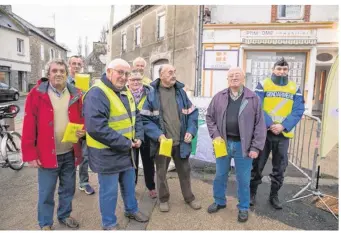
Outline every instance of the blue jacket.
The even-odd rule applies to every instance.
[[[304,99],[301,92],[300,88],[298,88],[296,93],[294,96],[293,101],[294,101],[291,114],[287,116],[285,120],[282,123],[282,124],[284,128],[284,132],[288,132],[292,130],[299,122],[305,110],[304,103]],[[266,94],[263,87],[262,82],[259,82],[255,90],[256,94],[260,97],[263,108],[264,98]],[[288,83],[288,79],[286,78],[273,77],[275,76],[271,77],[272,81],[277,85],[282,86],[286,85]],[[264,113],[265,121],[267,129],[273,124],[273,122],[270,116],[264,111],[263,110]]]
[[[92,138],[109,147],[108,149],[99,149],[88,147],[88,151],[89,163],[91,170],[97,173],[116,173],[127,170],[132,167],[131,146],[132,142],[127,138],[113,130],[108,125],[108,121],[110,114],[110,103],[104,92],[99,87],[94,87],[89,90],[85,96],[83,107],[85,122],[85,128],[87,132]],[[107,79],[105,73],[100,80],[110,88],[113,89],[120,98],[127,110],[129,115],[131,116],[131,112],[127,97],[115,89],[111,82]],[[136,112],[136,122],[135,126],[136,134],[135,138],[143,141],[144,138],[143,127],[138,109]]]
[[[142,118],[144,130],[145,134],[151,139],[151,156],[154,156],[159,146],[158,139],[162,134],[166,134],[160,123],[162,118],[162,109],[160,109],[160,100],[159,91],[160,79],[157,79],[150,84],[154,89],[149,93],[142,109],[140,113]],[[190,156],[191,150],[191,143],[185,143],[184,139],[186,132],[190,133],[194,137],[196,136],[198,128],[198,110],[193,105],[189,99],[185,91],[183,90],[184,84],[177,81],[174,86],[176,91],[176,100],[178,105],[178,109],[180,120],[181,125],[180,138],[180,154],[181,158],[186,158]]]

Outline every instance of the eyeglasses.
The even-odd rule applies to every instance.
[[[125,77],[129,77],[131,73],[127,71],[128,72],[126,72],[122,70],[112,69],[115,71],[121,76],[125,75]]]
[[[141,79],[129,79],[129,81],[134,82],[141,82],[143,80]]]
[[[288,67],[277,67],[279,66],[275,67],[275,70],[278,71],[284,71],[285,72],[289,70]]]

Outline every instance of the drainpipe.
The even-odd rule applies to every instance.
[[[197,43],[196,63],[196,67],[195,84],[195,91],[194,96],[200,96],[201,94],[201,86],[202,66],[202,50],[203,30],[203,25],[204,9],[204,5],[200,5],[199,7],[198,14],[198,18]]]

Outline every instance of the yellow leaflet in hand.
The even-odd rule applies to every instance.
[[[159,154],[167,157],[171,157],[172,147],[173,141],[172,139],[168,139],[162,138],[160,144]]]
[[[75,86],[85,92],[90,88],[90,75],[88,74],[80,74],[76,73],[75,76]]]
[[[226,144],[224,140],[220,139],[214,139],[213,141],[213,145],[216,158],[223,157],[223,156],[227,156],[228,154]]]
[[[82,124],[68,123],[68,124],[63,137],[62,142],[66,142],[77,143],[78,141],[78,137],[76,135],[77,130],[82,130],[84,125]]]

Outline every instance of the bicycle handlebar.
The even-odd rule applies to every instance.
[[[13,104],[9,104],[9,105],[0,106],[0,119],[9,118],[14,118],[20,110],[20,107],[17,105]]]

